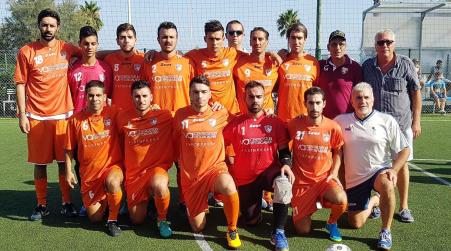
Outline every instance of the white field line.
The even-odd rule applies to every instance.
[[[427,175],[435,179],[443,184],[448,186],[451,187],[451,183],[437,176],[436,175],[424,170],[416,165],[411,163],[408,163],[409,166],[417,170],[422,172]]]
[[[451,162],[451,160],[441,159],[415,159],[412,161],[424,161],[439,162]]]
[[[193,235],[197,243],[201,249],[203,251],[213,251],[213,250],[209,245],[208,243],[205,239],[203,234],[201,233],[193,233]]]

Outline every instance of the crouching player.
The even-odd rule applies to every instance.
[[[117,223],[117,218],[122,196],[121,184],[123,180],[122,166],[122,157],[117,135],[117,129],[115,123],[117,112],[115,109],[106,106],[106,96],[104,84],[101,81],[93,80],[86,84],[86,93],[87,105],[86,109],[78,113],[71,118],[67,130],[66,143],[65,147],[66,151],[66,162],[67,180],[72,189],[77,182],[71,167],[73,154],[73,150],[77,149],[78,158],[80,162],[81,189],[83,204],[87,210],[88,217],[91,222],[101,222],[107,207],[109,211],[107,224],[109,234],[114,237],[120,235],[122,231]]]
[[[204,229],[206,222],[206,211],[208,208],[208,193],[213,192],[223,195],[224,211],[227,221],[228,226],[226,235],[228,246],[234,249],[242,245],[237,232],[237,223],[239,212],[239,198],[233,179],[229,173],[225,161],[225,150],[222,131],[227,123],[228,113],[226,109],[222,109],[214,112],[208,104],[211,97],[210,83],[206,77],[202,75],[192,79],[190,83],[190,105],[180,109],[176,112],[174,120],[174,144],[177,148],[178,156],[181,172],[181,182],[183,194],[186,204],[189,221],[194,232],[199,232]]]
[[[134,81],[131,87],[132,100],[134,104],[134,108],[121,111],[118,117],[117,121],[121,143],[124,150],[125,177],[125,185],[127,194],[129,215],[133,224],[140,224],[144,222],[147,214],[147,208],[149,201],[149,197],[153,196],[157,210],[157,226],[161,237],[166,238],[172,236],[172,231],[166,218],[170,200],[170,193],[168,187],[169,180],[167,170],[171,167],[173,162],[172,127],[173,119],[170,111],[166,110],[153,111],[151,108],[152,100],[152,94],[148,83],[144,81]]]
[[[293,198],[291,203],[293,210],[293,221],[297,233],[303,235],[308,234],[311,229],[311,216],[317,209],[321,203],[323,206],[331,208],[330,216],[327,222],[326,227],[330,234],[330,239],[334,241],[341,241],[342,237],[337,226],[337,221],[341,215],[345,212],[347,205],[347,198],[342,186],[338,178],[338,173],[341,161],[341,150],[343,143],[343,138],[340,126],[335,122],[321,115],[326,104],[323,91],[318,87],[310,87],[304,94],[304,104],[307,108],[308,116],[301,115],[291,120],[288,125],[289,134],[293,141],[293,171],[297,180],[293,186]]]
[[[226,145],[232,143],[235,154],[234,164],[230,171],[237,185],[240,201],[241,216],[247,225],[255,225],[261,221],[261,210],[262,204],[261,195],[263,190],[274,191],[273,231],[271,241],[276,246],[276,250],[288,250],[288,242],[285,236],[284,229],[288,213],[288,207],[291,199],[292,185],[295,176],[291,170],[291,157],[288,145],[289,140],[287,131],[282,121],[276,117],[265,115],[263,109],[265,98],[264,86],[257,81],[251,81],[245,85],[245,101],[248,112],[233,119],[225,128],[223,132]]]

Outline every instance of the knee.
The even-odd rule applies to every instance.
[[[191,227],[194,233],[198,233],[202,232],[205,227],[205,223],[203,222],[201,223],[191,223]]]
[[[309,235],[311,230],[311,229],[310,225],[305,225],[295,224],[295,230],[297,234],[302,236]]]
[[[389,181],[388,179],[384,179],[382,183],[381,181],[381,188],[383,193],[389,194],[394,193],[394,187],[393,182]]]
[[[88,218],[91,223],[99,223],[103,221],[103,214],[99,213],[96,213],[94,214],[89,215],[88,213]]]
[[[366,222],[353,218],[348,218],[348,224],[349,224],[351,228],[359,229],[363,227],[365,223]]]
[[[121,190],[122,181],[121,177],[120,177],[114,176],[116,177],[112,177],[108,179],[107,180],[106,185],[109,192],[119,192],[117,191]]]
[[[153,182],[151,188],[155,195],[160,196],[160,197],[163,196],[167,195],[168,191],[169,193],[168,186],[168,181],[166,180],[157,180]]]
[[[130,220],[132,224],[137,225],[143,224],[145,219],[145,215],[134,214],[130,214]]]

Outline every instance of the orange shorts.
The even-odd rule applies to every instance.
[[[159,167],[155,167],[147,170],[141,174],[141,176],[130,178],[126,176],[125,187],[127,195],[127,203],[129,208],[130,208],[140,203],[149,201],[150,194],[149,194],[151,183],[151,181],[156,174],[164,176],[169,179],[168,172],[164,169]]]
[[[65,162],[64,147],[67,124],[67,120],[37,120],[29,118],[30,124],[30,131],[27,135],[28,147],[28,162],[35,164],[41,164],[43,165],[52,163],[54,159],[59,162]]]
[[[189,187],[183,187],[184,197],[187,210],[188,217],[193,218],[208,209],[208,196],[210,192],[214,192],[214,186],[217,179],[219,175],[224,174],[229,174],[226,166],[220,166],[210,170],[199,179],[191,184]]]
[[[81,186],[81,191],[83,204],[86,208],[106,199],[107,192],[105,182],[108,176],[113,172],[122,172],[121,166],[117,165],[113,165],[106,170],[98,179],[88,182],[83,182]]]
[[[320,201],[322,205],[329,204],[323,198],[324,194],[330,189],[336,188],[340,186],[334,181],[326,182],[326,179],[323,180],[311,185],[294,185],[292,190],[293,192],[293,196],[291,201],[291,205],[293,210],[293,222],[295,223],[303,218],[312,214],[317,211],[316,202]]]

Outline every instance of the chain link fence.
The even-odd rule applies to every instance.
[[[16,117],[17,110],[16,101],[16,89],[15,84],[13,78],[16,61],[16,51],[6,51],[0,50],[0,112],[0,117]]]

